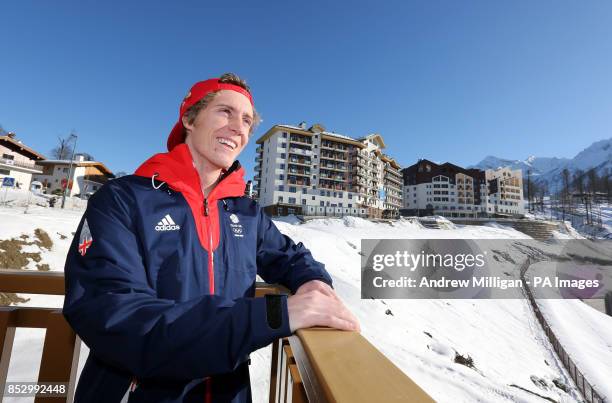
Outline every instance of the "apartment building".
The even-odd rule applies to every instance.
[[[512,171],[506,168],[495,170],[466,169],[450,163],[438,164],[423,158],[415,164],[402,170],[403,178],[403,203],[402,214],[419,216],[438,215],[454,218],[475,218],[495,216],[524,216],[524,210],[522,199],[522,178],[520,170]]]
[[[502,167],[495,170],[486,170],[486,179],[488,184],[489,196],[487,209],[488,213],[497,215],[506,214],[517,216],[523,216],[525,213],[523,191],[522,170],[512,170],[506,167]]]
[[[43,168],[39,164],[45,157],[18,140],[14,133],[10,133],[0,137],[0,184],[4,177],[13,178],[16,187],[27,189],[30,185],[33,175],[42,173]]]
[[[276,124],[257,140],[256,172],[254,190],[256,197],[267,212],[272,215],[296,214],[301,215],[334,216],[352,215],[365,217],[397,216],[401,204],[400,167],[392,158],[383,154],[384,142],[380,135],[374,134],[357,139],[326,131],[322,125],[316,124],[309,128],[303,123],[298,126]]]
[[[82,155],[75,155],[75,159],[71,162],[70,160],[46,160],[38,162],[43,168],[41,173],[34,176],[34,180],[41,182],[46,193],[60,192],[68,185],[68,189],[67,196],[83,194],[90,194],[96,191],[109,179],[114,177],[113,173],[101,162],[95,161],[86,161]]]

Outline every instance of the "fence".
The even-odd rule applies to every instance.
[[[604,396],[598,393],[577,366],[560,342],[541,312],[537,304],[530,287],[526,281],[524,275],[532,263],[529,259],[521,268],[520,276],[525,286],[526,293],[536,316],[538,320],[554,349],[578,389],[586,401],[590,403],[601,403],[610,402]]]

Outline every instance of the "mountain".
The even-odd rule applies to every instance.
[[[538,182],[547,182],[550,190],[560,186],[562,171],[567,168],[572,176],[577,170],[587,171],[594,168],[599,176],[612,173],[612,138],[595,142],[572,158],[542,157],[530,156],[524,160],[513,160],[500,158],[493,156],[488,156],[470,168],[491,169],[495,169],[499,167],[509,167],[512,169],[521,169],[523,173],[523,177],[527,177],[527,170],[531,171],[532,179]]]

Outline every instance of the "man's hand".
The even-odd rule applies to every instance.
[[[317,326],[325,326],[339,329],[341,330],[360,331],[360,326],[357,319],[345,306],[332,288],[324,282],[317,280],[313,280],[304,284],[296,291],[295,295],[289,297],[287,301],[290,326],[292,333],[299,329]]]

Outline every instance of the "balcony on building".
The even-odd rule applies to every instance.
[[[301,165],[305,166],[309,166],[311,165],[311,161],[310,157],[304,157],[300,156],[290,155],[288,161],[291,164]]]
[[[306,186],[310,186],[311,184],[310,178],[302,176],[300,176],[292,174],[287,176],[287,184],[291,185]]]
[[[295,134],[291,134],[290,138],[289,139],[290,143],[294,143],[300,145],[312,146],[312,139],[308,136],[299,135]]]
[[[42,166],[31,163],[24,162],[17,160],[5,158],[0,158],[0,168],[4,168],[13,169],[30,173],[35,173],[40,174],[44,171]]]
[[[301,145],[295,144],[291,144],[288,150],[288,154],[293,154],[301,156],[311,156],[313,152],[312,153],[312,149],[308,146]]]
[[[288,169],[288,173],[292,175],[296,175],[310,177],[311,173],[310,169],[297,169],[299,168],[293,166],[290,164]]]
[[[344,144],[331,141],[327,140],[323,140],[321,143],[321,149],[329,150],[333,150],[340,153],[344,153],[348,152],[348,147]]]

